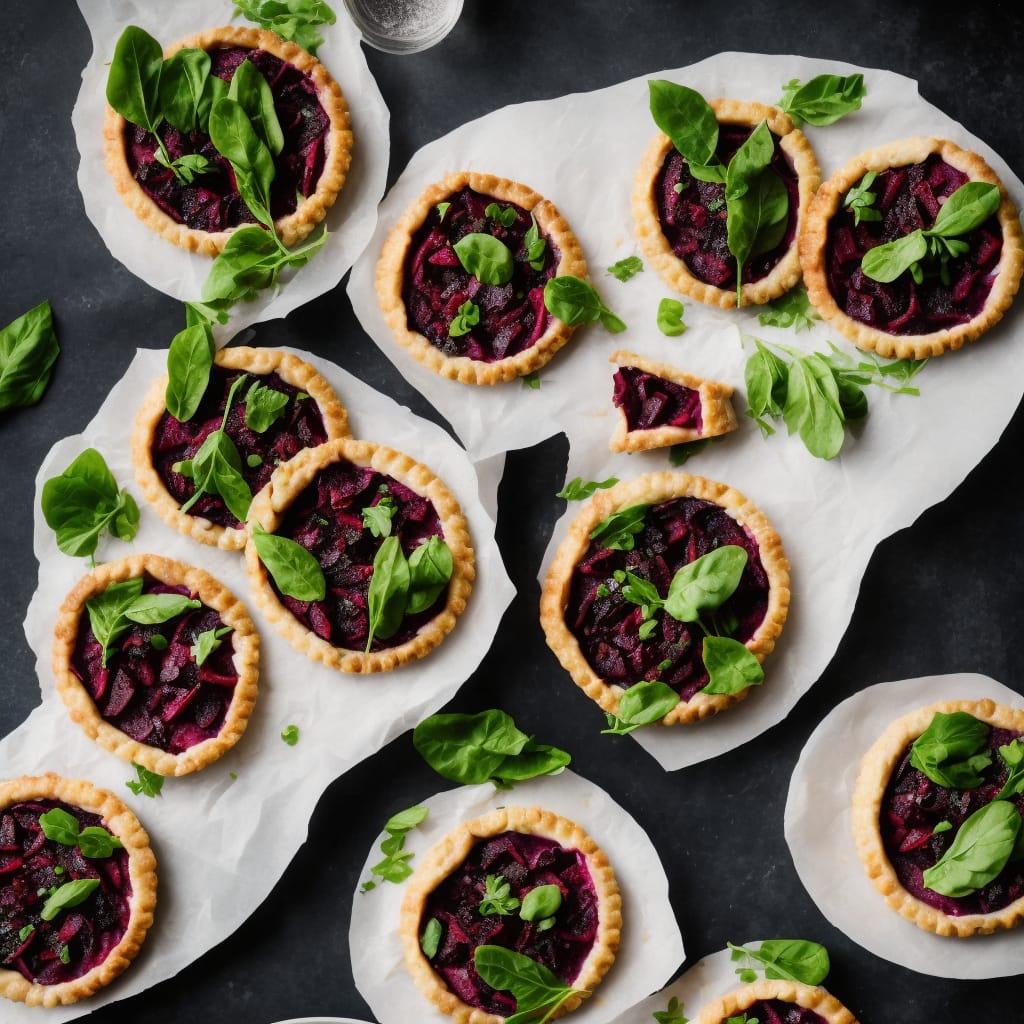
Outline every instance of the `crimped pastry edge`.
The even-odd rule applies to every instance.
[[[730,1016],[741,1014],[759,1000],[779,1000],[792,1003],[815,1012],[829,1024],[857,1024],[856,1018],[842,1003],[823,988],[786,980],[761,979],[732,991],[704,1007],[693,1024],[724,1024]]]

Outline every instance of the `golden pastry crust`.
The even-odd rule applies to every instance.
[[[633,452],[669,446],[722,435],[735,429],[738,423],[730,400],[734,390],[731,386],[691,375],[669,364],[651,359],[623,349],[615,352],[609,357],[610,361],[620,366],[634,367],[700,393],[702,429],[667,425],[651,429],[629,430],[625,410],[618,409],[618,423],[608,445],[612,452]]]
[[[585,992],[566,1001],[553,1018],[575,1009],[605,975],[614,961],[620,942],[622,922],[620,893],[613,869],[604,853],[591,837],[576,823],[538,807],[504,807],[459,826],[424,855],[408,883],[402,905],[399,930],[407,966],[419,991],[442,1012],[451,1016],[459,1024],[502,1024],[503,1018],[467,1004],[451,991],[423,954],[420,943],[421,923],[427,901],[435,889],[454,871],[460,867],[478,841],[510,831],[552,839],[564,848],[577,850],[584,854],[598,899],[598,927],[594,944],[571,987]]]
[[[125,761],[134,762],[162,776],[179,776],[194,772],[217,760],[237,743],[245,731],[258,691],[259,637],[244,605],[230,590],[203,570],[154,554],[140,554],[103,564],[87,574],[65,598],[56,621],[52,662],[57,688],[72,718],[90,738]],[[70,668],[81,622],[88,614],[86,603],[112,584],[141,576],[145,573],[166,584],[186,586],[207,607],[217,611],[225,625],[232,627],[233,662],[238,678],[221,728],[216,736],[199,743],[177,755],[131,738],[101,717],[89,692]]]
[[[823,988],[785,980],[761,979],[729,993],[703,1008],[694,1024],[724,1024],[730,1016],[739,1016],[760,1000],[780,1000],[815,1012],[829,1024],[857,1024],[857,1020],[847,1008]]]
[[[724,484],[694,476],[664,471],[622,482],[607,490],[600,491],[580,510],[559,547],[544,581],[540,605],[541,621],[548,645],[579,687],[606,712],[618,715],[620,697],[626,692],[621,686],[608,684],[590,665],[564,619],[575,567],[590,546],[589,533],[613,512],[640,504],[654,504],[678,497],[690,496],[710,501],[723,508],[756,539],[762,564],[769,580],[768,606],[763,622],[745,645],[761,663],[772,652],[787,616],[790,600],[789,567],[780,538],[761,511],[738,491]],[[735,694],[709,694],[699,691],[687,701],[682,701],[659,721],[663,725],[687,724],[717,713],[745,698],[750,688]]]
[[[446,356],[409,325],[403,294],[406,261],[415,235],[434,207],[464,187],[506,203],[512,203],[533,214],[540,231],[561,254],[555,275],[586,278],[587,269],[581,248],[568,223],[553,203],[523,184],[493,175],[465,171],[448,175],[443,181],[429,186],[395,224],[383,245],[376,269],[376,288],[379,304],[396,341],[424,366],[447,379],[473,384],[492,385],[534,372],[546,364],[570,338],[576,328],[553,317],[547,329],[533,346],[506,358],[489,363],[464,356]]]
[[[131,888],[129,921],[125,933],[102,962],[80,977],[68,982],[52,985],[31,983],[18,972],[0,967],[0,996],[32,1006],[54,1006],[70,1004],[90,996],[121,974],[137,954],[153,921],[157,890],[156,861],[147,834],[132,811],[116,796],[83,780],[67,779],[48,773],[38,777],[23,777],[0,784],[0,811],[22,801],[41,799],[57,800],[100,816],[107,830],[120,839],[127,854]]]
[[[821,186],[807,215],[799,241],[800,258],[809,299],[823,317],[858,347],[875,352],[885,358],[922,359],[940,355],[974,340],[1000,320],[1019,288],[1024,261],[1024,246],[1018,214],[1001,181],[980,155],[961,148],[949,140],[927,137],[915,137],[872,148],[854,158]],[[991,291],[981,311],[969,322],[923,335],[893,335],[853,319],[840,309],[829,288],[827,273],[828,226],[848,191],[870,171],[878,173],[892,168],[920,163],[934,154],[967,175],[970,180],[988,182],[999,186],[1002,199],[997,215],[1003,232],[1003,247]]]
[[[475,560],[467,523],[455,496],[428,467],[389,447],[355,439],[339,439],[305,450],[275,471],[269,484],[253,500],[249,523],[258,522],[269,533],[276,531],[289,507],[321,470],[343,459],[357,466],[368,466],[398,481],[432,502],[441,524],[443,538],[452,553],[453,570],[445,606],[409,640],[397,646],[367,653],[335,646],[308,629],[282,604],[258,555],[250,533],[246,549],[246,564],[256,603],[278,631],[299,651],[327,666],[348,673],[370,673],[386,671],[423,657],[441,643],[465,608],[476,575]]]
[[[889,780],[909,745],[927,729],[936,713],[965,712],[991,726],[1024,733],[1024,711],[1013,709],[986,698],[979,701],[947,701],[920,708],[894,721],[864,755],[853,795],[852,828],[858,852],[873,885],[884,897],[887,904],[920,928],[944,936],[964,937],[976,934],[989,934],[999,929],[1015,927],[1024,919],[1024,896],[1000,910],[985,914],[954,916],[948,915],[915,897],[902,886],[885,851],[879,825],[882,803]]]
[[[244,529],[222,527],[203,517],[181,512],[179,502],[171,495],[153,465],[152,450],[158,425],[167,408],[165,397],[168,379],[166,374],[153,382],[136,417],[131,440],[132,459],[138,484],[144,496],[161,518],[180,533],[206,544],[229,550],[242,550],[247,542]],[[349,436],[347,412],[330,384],[312,365],[289,353],[265,348],[234,347],[218,350],[214,360],[215,365],[230,370],[244,370],[252,374],[265,375],[275,372],[288,383],[311,396],[319,408],[328,439]]]
[[[224,26],[205,30],[170,45],[164,51],[165,60],[182,48],[210,49],[235,46],[264,50],[299,69],[314,82],[319,101],[329,120],[323,169],[314,192],[299,203],[295,211],[275,222],[278,234],[285,246],[291,246],[308,236],[334,203],[349,171],[353,141],[348,107],[340,87],[317,59],[297,45],[263,29],[243,26]],[[108,105],[104,125],[105,163],[117,191],[139,219],[149,228],[185,250],[215,256],[222,250],[236,228],[214,233],[197,230],[175,220],[156,204],[133,177],[126,155],[126,120]]]
[[[800,278],[800,262],[796,243],[807,215],[811,200],[821,180],[817,158],[805,135],[795,127],[787,114],[772,106],[729,99],[714,99],[709,102],[720,124],[744,125],[754,128],[764,119],[797,175],[798,197],[794,243],[768,275],[758,281],[741,284],[742,306],[766,303],[788,291]],[[644,154],[635,177],[631,203],[638,240],[647,259],[671,288],[703,303],[728,309],[736,307],[736,288],[723,289],[705,282],[693,275],[683,260],[674,253],[662,230],[655,191],[657,180],[665,160],[673,149],[672,141],[660,131],[652,140]]]

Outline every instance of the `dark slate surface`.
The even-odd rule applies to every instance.
[[[1002,440],[948,500],[879,547],[869,566],[850,628],[826,673],[785,722],[728,756],[668,775],[629,740],[598,739],[599,714],[566,678],[544,645],[536,614],[535,570],[560,503],[552,497],[564,478],[565,440],[511,455],[500,498],[499,540],[519,592],[487,659],[451,705],[457,711],[501,704],[527,729],[572,751],[577,769],[612,793],[643,824],[662,853],[691,962],[736,938],[803,935],[827,943],[834,963],[828,986],[865,1022],[1011,1020],[1019,1015],[1021,979],[965,983],[929,978],[874,958],[824,921],[797,879],[781,831],[788,779],[807,735],[838,701],[877,681],[952,671],[979,671],[1024,691],[1024,672],[1014,651],[1024,594],[1019,465],[1024,419],[1018,412]],[[392,113],[392,180],[419,146],[461,123],[505,104],[604,86],[638,74],[691,63],[721,50],[791,52],[895,70],[919,80],[921,94],[992,145],[1019,175],[1024,173],[1024,141],[1015,115],[1023,87],[1024,12],[1016,3],[939,4],[863,0],[840,7],[815,3],[610,2],[471,3],[448,41],[421,56],[393,57],[370,51],[369,61]],[[86,219],[74,176],[78,160],[69,118],[92,43],[71,0],[41,5],[20,0],[5,6],[5,30],[0,36],[0,216],[4,239],[0,324],[48,297],[54,305],[63,353],[43,404],[1,420],[4,512],[0,519],[3,583],[0,589],[0,735],[19,724],[39,700],[33,660],[20,627],[37,575],[31,549],[34,472],[51,444],[86,425],[139,344],[165,344],[180,326],[180,306],[119,267]],[[368,1016],[350,978],[347,925],[357,870],[386,816],[439,788],[405,736],[333,784],[323,795],[304,844],[269,898],[236,934],[170,982],[93,1014],[97,1023],[209,1019],[250,1024],[315,1014]],[[423,414],[431,414],[361,331],[341,287],[286,318],[258,328],[257,343],[298,345],[326,356]],[[986,396],[965,394],[961,416]]]

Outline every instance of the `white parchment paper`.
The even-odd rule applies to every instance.
[[[143,225],[118,194],[104,165],[103,136],[106,80],[116,41],[128,23],[144,28],[164,46],[204,29],[232,23],[257,27],[242,17],[232,18],[232,0],[162,3],[151,0],[105,0],[101,3],[78,0],[92,36],[94,52],[82,73],[82,86],[72,116],[80,157],[78,181],[87,214],[113,256],[149,285],[180,300],[199,300],[212,260],[207,256],[186,252]],[[320,252],[300,271],[289,270],[255,301],[235,303],[228,326],[214,329],[222,341],[246,325],[280,317],[336,286],[362,250],[376,225],[377,205],[385,189],[390,147],[388,110],[368,67],[358,33],[343,4],[336,4],[337,24],[320,27],[324,42],[316,54],[342,90],[349,107],[353,136],[352,164],[343,187],[326,220],[330,236]]]
[[[141,350],[85,431],[54,446],[37,474],[35,552],[40,564],[39,581],[24,626],[36,657],[43,702],[20,727],[0,742],[0,779],[48,771],[87,779],[118,794],[133,808],[152,838],[160,882],[156,920],[140,958],[118,982],[86,1003],[48,1012],[48,1020],[65,1021],[167,979],[233,932],[264,899],[304,840],[313,807],[328,783],[447,702],[483,659],[514,592],[494,540],[494,523],[478,496],[478,478],[464,451],[440,428],[417,417],[327,361],[296,351],[324,374],[348,409],[353,435],[386,443],[428,464],[456,495],[468,520],[477,560],[477,578],[466,610],[451,634],[427,657],[388,673],[367,676],[345,675],[308,660],[277,634],[251,601],[241,553],[216,550],[174,532],[148,507],[135,485],[128,446],[129,422],[150,382],[165,371],[166,352]],[[57,607],[87,569],[87,562],[61,554],[38,509],[42,483],[61,472],[88,445],[100,449],[117,480],[135,496],[142,512],[139,533],[131,544],[107,538],[97,552],[97,560],[112,560],[136,552],[155,552],[207,569],[245,602],[260,634],[260,691],[248,730],[231,753],[196,774],[166,781],[160,799],[133,796],[124,783],[135,774],[129,765],[90,741],[70,719],[54,686],[50,655]],[[16,1004],[5,1010],[4,1022],[36,1021],[39,1013]],[[300,727],[297,746],[286,746],[279,734],[289,723]]]
[[[614,869],[622,896],[622,943],[613,966],[589,998],[571,1017],[580,1024],[607,1024],[671,976],[685,957],[682,940],[668,897],[668,881],[658,855],[646,833],[629,814],[596,785],[568,770],[559,775],[543,777],[517,784],[512,792],[498,791],[490,784],[453,789],[424,801],[430,812],[424,823],[407,834],[405,849],[417,855],[412,862],[414,869],[422,855],[463,822],[501,806],[539,806],[579,823],[606,853]],[[405,965],[397,928],[405,886],[379,882],[374,891],[355,893],[349,933],[354,984],[382,1024],[444,1024],[450,1020],[419,994]],[[370,866],[380,861],[380,835],[369,852],[360,878],[371,879]]]
[[[623,284],[603,269],[624,256],[638,253],[629,205],[633,177],[644,148],[656,130],[648,112],[647,79],[661,77],[690,85],[709,97],[726,96],[774,103],[788,79],[863,70],[868,93],[862,110],[825,129],[805,128],[826,176],[872,145],[916,134],[939,134],[984,154],[1020,206],[1024,187],[998,155],[918,95],[915,81],[888,72],[800,57],[723,53],[687,68],[659,71],[603,90],[502,109],[455,131],[418,152],[383,203],[378,229],[350,276],[349,295],[364,327],[404,375],[448,418],[474,458],[530,445],[563,430],[571,442],[567,479],[627,478],[672,467],[666,450],[611,456],[607,447],[615,422],[609,353],[624,347],[735,387],[737,410],[743,410],[743,367],[753,347],[740,343],[743,332],[809,351],[827,351],[829,339],[854,356],[859,353],[823,323],[801,333],[758,325],[757,309],[721,310],[684,299],[687,333],[670,340],[654,326],[658,301],[673,294],[650,268]],[[998,439],[1024,391],[1024,348],[1018,340],[1021,303],[979,343],[931,362],[916,380],[921,397],[897,396],[870,387],[868,419],[848,430],[842,455],[831,463],[816,459],[784,429],[765,441],[752,421],[741,415],[740,428],[691,459],[683,470],[733,485],[759,506],[780,534],[792,566],[793,603],[780,643],[766,663],[766,684],[724,715],[686,727],[638,730],[631,735],[667,769],[678,769],[730,750],[782,720],[829,663],[849,622],[864,569],[878,542],[948,495]],[[579,237],[603,301],[626,321],[630,329],[613,337],[596,325],[583,328],[540,374],[540,390],[525,389],[520,381],[485,389],[448,381],[420,367],[393,341],[378,309],[373,289],[374,263],[387,230],[428,183],[463,167],[522,180],[555,202]],[[576,508],[573,504],[556,527],[540,573],[541,580]]]
[[[924,931],[889,908],[869,880],[858,855],[851,831],[851,802],[861,759],[892,721],[920,707],[946,700],[979,700],[986,697],[1015,708],[1024,708],[1024,697],[988,677],[967,673],[935,676],[875,685],[844,701],[825,718],[808,740],[792,776],[785,813],[785,834],[798,874],[811,897],[829,921],[875,955],[925,974],[957,979],[980,979],[1018,975],[1024,962],[1024,930],[1018,929],[962,939],[943,937]]]

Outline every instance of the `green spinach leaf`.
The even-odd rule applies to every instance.
[[[642,272],[644,268],[641,258],[635,255],[632,255],[619,260],[605,269],[618,280],[624,282],[629,280],[638,273]]]
[[[699,622],[701,611],[710,611],[718,608],[736,591],[748,559],[747,551],[738,545],[724,545],[701,556],[681,567],[674,575],[664,602],[665,611],[680,622]]]
[[[322,601],[326,594],[326,582],[321,567],[311,552],[293,540],[267,532],[257,521],[252,526],[253,542],[259,557],[281,592],[299,601]]]
[[[533,270],[538,271],[543,270],[546,261],[545,254],[547,247],[547,240],[541,235],[534,216],[531,211],[531,226],[525,233],[523,242],[525,253],[525,259]]]
[[[453,558],[447,543],[437,536],[433,536],[413,550],[408,560],[409,577],[408,596],[405,614],[417,614],[430,608],[440,596],[450,580],[454,570]]]
[[[680,700],[679,694],[665,683],[655,680],[650,680],[637,683],[625,690],[620,699],[618,716],[607,712],[606,716],[609,728],[603,730],[601,734],[625,735],[644,725],[651,724],[661,719],[678,705]]]
[[[365,651],[369,653],[374,638],[387,639],[400,628],[406,609],[410,583],[410,568],[398,538],[390,535],[378,549],[375,556],[367,596],[369,627]]]
[[[421,936],[420,941],[421,949],[428,960],[433,958],[436,954],[443,934],[440,921],[436,918],[431,918],[424,930]]]
[[[160,797],[164,781],[164,777],[147,769],[132,761],[132,767],[136,769],[137,780],[128,780],[125,785],[136,795],[143,795],[151,798]]]
[[[661,333],[669,337],[675,337],[684,333],[688,327],[683,320],[684,307],[681,301],[670,298],[662,298],[659,303],[657,311],[656,324]]]
[[[656,125],[672,142],[677,151],[685,157],[693,173],[693,166],[703,167],[715,161],[719,132],[718,122],[713,110],[701,94],[691,88],[664,80],[652,80],[648,82],[650,110]]]
[[[232,164],[239,193],[256,220],[268,228],[276,246],[280,245],[274,232],[273,218],[270,211],[270,188],[275,176],[275,169],[271,152],[259,136],[245,109],[230,96],[218,101],[211,110],[209,121],[209,133],[215,147]]]
[[[822,319],[810,302],[804,284],[799,284],[783,295],[769,303],[767,308],[757,316],[761,326],[773,326],[783,328],[792,327],[797,333],[813,326],[814,322]]]
[[[245,401],[245,418],[246,426],[257,433],[263,433],[283,415],[290,399],[288,394],[255,382],[248,392]]]
[[[204,631],[195,636],[195,641],[191,647],[190,652],[197,666],[202,666],[209,657],[213,653],[221,647],[224,637],[233,631],[229,625]]]
[[[911,745],[911,765],[923,773],[932,781],[945,788],[958,789],[970,789],[979,786],[984,780],[981,772],[993,762],[991,752],[985,749],[990,730],[988,725],[962,710],[948,714],[937,712],[927,728]]]
[[[16,408],[34,405],[40,400],[49,383],[53,367],[60,351],[53,325],[50,302],[44,301],[14,320],[0,331],[0,413]]]
[[[736,970],[742,981],[749,982],[754,980],[754,970],[763,970],[765,978],[787,980],[809,985],[818,985],[827,977],[830,967],[828,952],[824,946],[807,940],[791,939],[764,940],[757,949],[726,943],[732,953],[732,960],[747,965]]]
[[[197,323],[182,330],[172,339],[167,358],[168,380],[165,396],[168,413],[180,422],[186,422],[194,416],[206,391],[214,358],[215,348],[211,328],[207,323]]]
[[[554,496],[570,501],[577,501],[584,500],[592,496],[599,489],[607,489],[619,482],[618,478],[610,477],[603,481],[583,481],[582,477],[577,477],[568,483]]]
[[[511,887],[503,875],[487,875],[485,879],[485,891],[477,911],[483,916],[510,916],[516,913],[520,906],[520,902],[518,898],[511,895]]]
[[[506,245],[498,239],[486,233],[472,232],[464,236],[452,247],[463,268],[482,283],[488,285],[505,285],[511,278],[514,271],[514,261],[512,253]]]
[[[480,309],[472,300],[467,300],[459,306],[456,314],[449,325],[448,333],[450,337],[461,337],[469,333],[480,321]]]
[[[783,95],[778,105],[789,115],[798,128],[804,121],[816,127],[831,125],[845,115],[860,109],[866,90],[861,73],[843,77],[824,73],[802,84],[797,79],[793,79],[783,87]]]
[[[743,644],[731,637],[708,635],[703,638],[702,658],[709,675],[709,681],[701,691],[710,694],[735,694],[764,682],[764,671],[756,656]]]
[[[1008,800],[1024,792],[1024,743],[1019,739],[1014,739],[1011,743],[998,748],[999,756],[1008,768],[1008,774],[1003,786],[995,798]]]
[[[74,880],[63,884],[50,895],[44,904],[40,912],[40,918],[44,921],[53,921],[60,912],[82,904],[100,885],[100,880],[96,878]]]
[[[589,283],[575,276],[567,275],[553,278],[546,283],[544,290],[544,301],[547,311],[564,323],[571,326],[594,322],[600,320],[605,329],[612,333],[618,333],[626,329],[626,324],[602,303],[597,293]]]
[[[873,208],[877,198],[877,194],[869,190],[877,177],[877,172],[868,170],[862,178],[858,185],[850,189],[844,199],[843,206],[853,211],[855,227],[863,221],[878,221],[882,219],[882,214],[880,210]]]
[[[506,1019],[506,1024],[519,1024],[536,1016],[539,1011],[545,1011],[538,1024],[542,1024],[550,1018],[565,1001],[581,992],[566,985],[545,966],[524,955],[500,946],[480,945],[474,952],[474,964],[477,972],[484,982],[496,990],[510,992],[516,1002],[516,1013]]]
[[[993,881],[1002,871],[1014,850],[1021,830],[1021,817],[1015,805],[1005,800],[995,800],[978,809],[964,821],[948,849],[934,865],[923,872],[922,879],[925,886],[935,892],[955,898],[967,896]]]
[[[606,548],[613,550],[629,551],[634,549],[637,535],[643,530],[645,517],[651,505],[641,504],[618,510],[607,517],[595,526],[589,534],[589,539],[597,542]]]
[[[273,156],[280,155],[284,146],[284,137],[274,105],[274,98],[269,85],[264,77],[252,62],[246,58],[237,68],[229,85],[227,96],[238,103],[249,119],[256,133]]]
[[[239,14],[284,38],[292,41],[315,56],[317,49],[324,41],[322,36],[317,30],[321,24],[335,24],[336,15],[329,5],[321,0],[236,0],[234,15]]]
[[[199,110],[210,74],[211,60],[208,52],[197,48],[185,48],[177,51],[163,63],[158,84],[158,108],[164,119],[181,133],[188,134],[200,129]]]

